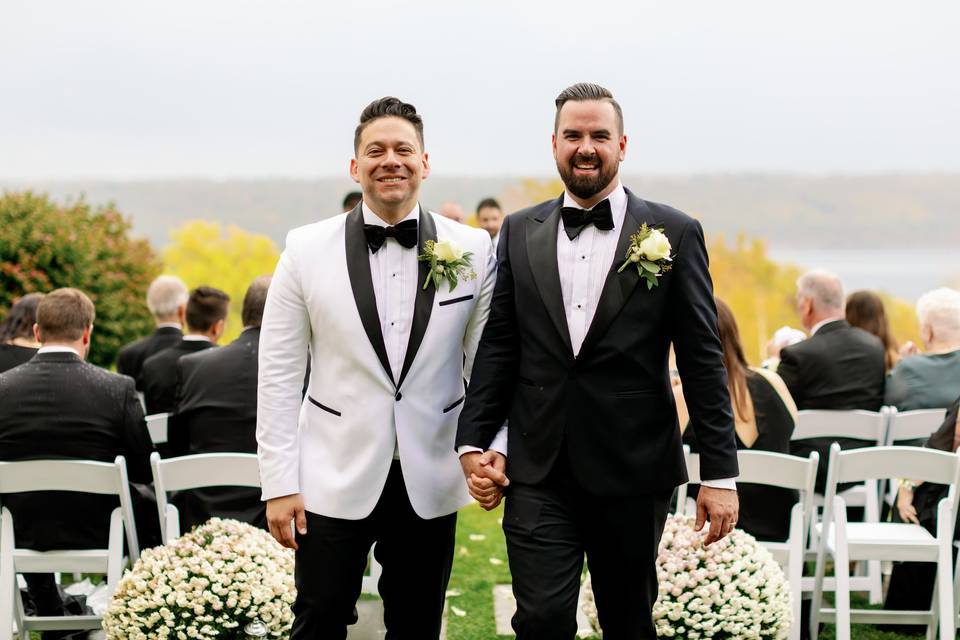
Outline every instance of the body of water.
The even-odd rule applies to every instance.
[[[913,302],[923,293],[937,287],[946,286],[960,287],[960,248],[950,249],[866,250],[832,249],[826,250],[789,248],[770,246],[769,255],[774,261],[792,263],[804,269],[821,268],[834,272],[841,277],[848,292],[859,289],[881,290]]]

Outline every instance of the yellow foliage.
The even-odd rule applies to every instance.
[[[190,289],[203,285],[213,286],[226,292],[231,297],[230,312],[225,332],[219,344],[225,344],[237,337],[242,330],[241,312],[243,297],[252,280],[261,275],[272,274],[279,258],[279,252],[273,241],[266,236],[249,232],[232,225],[227,227],[225,231],[220,223],[200,220],[188,222],[170,232],[172,243],[163,250],[163,259],[166,272],[181,277]]]

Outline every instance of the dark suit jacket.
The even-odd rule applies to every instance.
[[[23,347],[15,345],[0,344],[0,372],[7,371],[28,361],[36,354],[38,350],[34,348]]]
[[[0,375],[0,459],[8,461],[34,459],[81,459],[112,462],[118,454],[125,457],[129,481],[140,483],[151,483],[149,460],[152,447],[132,379],[111,373],[87,363],[71,353],[46,353],[35,356],[30,362]],[[106,547],[110,512],[120,503],[111,497],[65,492],[37,492],[3,496],[2,501],[14,514],[16,542],[18,546],[43,550],[63,548]]]
[[[642,200],[628,191],[628,207],[615,258],[605,282],[596,313],[577,357],[573,355],[562,300],[556,249],[561,197],[508,216],[501,230],[498,251],[498,276],[490,313],[476,357],[455,444],[486,448],[508,417],[508,474],[513,482],[539,484],[552,469],[562,448],[569,452],[569,466],[577,483],[586,491],[600,496],[630,496],[663,491],[687,480],[668,367],[668,350],[673,342],[702,456],[701,474],[705,480],[737,476],[737,463],[732,411],[716,323],[716,312],[700,223],[673,208]],[[633,267],[617,272],[629,245],[629,237],[644,223],[663,230],[676,252],[672,270],[660,277],[658,286],[648,290]]]
[[[824,324],[813,336],[801,342],[783,349],[777,372],[784,380],[799,409],[842,410],[856,409],[878,411],[883,404],[885,372],[884,348],[879,338],[859,328],[852,327],[843,319]],[[792,442],[791,453],[806,458],[812,450],[821,455],[816,484],[817,491],[823,493],[825,486],[830,444],[835,440],[819,438]],[[837,442],[845,449],[865,446],[863,441],[838,438]]]
[[[212,348],[214,344],[205,340],[181,340],[177,344],[162,350],[149,357],[144,361],[139,380],[139,388],[143,391],[146,410],[147,415],[168,412],[174,412],[176,407],[176,392],[178,371],[177,366],[178,360],[185,355]]]
[[[171,451],[175,456],[192,454],[226,452],[257,453],[256,428],[259,328],[248,328],[232,343],[222,348],[207,350],[180,358],[176,414],[171,420],[169,432]],[[233,518],[266,528],[265,503],[260,501],[260,489],[225,487],[182,492],[177,501],[181,516],[181,530],[185,531],[213,516]]]
[[[144,361],[149,357],[164,349],[175,345],[179,343],[183,335],[180,329],[173,327],[162,327],[157,329],[151,335],[124,346],[119,352],[117,362],[117,372],[134,378],[137,382],[137,389],[143,391],[139,382],[139,378]]]

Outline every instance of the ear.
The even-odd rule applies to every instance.
[[[42,339],[40,328],[38,323],[34,323],[33,328],[34,338],[35,336],[35,341],[42,344],[43,340]]]
[[[185,319],[186,315],[186,305],[180,305],[177,309],[177,313],[178,319],[181,325],[185,325],[186,321]]]
[[[927,345],[931,344],[935,339],[935,334],[932,326],[928,324],[921,325],[921,338],[923,342]]]
[[[430,173],[429,155],[426,151],[422,155],[422,166],[423,170],[422,175],[422,179],[427,179]]]
[[[557,137],[555,132],[551,136],[551,143],[552,151],[555,159],[556,161],[557,155]]]
[[[89,346],[93,329],[93,324],[87,327],[84,331],[81,339],[84,346]]]
[[[358,164],[356,158],[352,158],[350,161],[349,173],[354,182],[360,184],[359,173],[359,169]]]
[[[621,135],[619,143],[619,160],[623,161],[625,158],[627,143],[627,135]]]

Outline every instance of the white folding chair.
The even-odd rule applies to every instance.
[[[256,454],[232,453],[210,453],[163,459],[156,453],[152,453],[151,460],[162,538],[166,543],[180,537],[179,514],[175,506],[168,502],[167,492],[218,486],[236,486],[257,488],[261,486]],[[371,549],[369,575],[363,577],[362,593],[378,595],[377,583],[381,573],[381,566],[375,560]]]
[[[0,462],[0,495],[37,491],[66,491],[118,496],[120,505],[111,513],[107,549],[95,549],[39,551],[17,548],[14,537],[14,525],[12,513],[0,504],[0,633],[8,633],[15,625],[21,638],[29,638],[30,631],[89,630],[101,628],[101,617],[94,615],[68,616],[25,616],[18,588],[17,573],[85,572],[106,574],[109,593],[116,589],[124,565],[123,546],[125,533],[131,559],[140,557],[124,458],[119,455],[113,463],[75,460],[38,460],[15,462]],[[46,526],[70,527],[70,522],[56,522],[56,513],[52,512]]]
[[[149,434],[154,445],[168,443],[168,421],[171,413],[160,413],[146,416],[145,421]]]
[[[838,438],[861,440],[865,447],[884,445],[886,437],[889,411],[886,406],[878,412],[859,410],[803,410],[798,412],[798,416],[791,440]],[[878,480],[870,480],[842,492],[846,505],[853,507],[863,507],[865,522],[879,522],[881,487]],[[883,599],[881,563],[871,562],[857,568],[861,574],[851,579],[852,590],[868,592],[870,604],[881,604]],[[816,531],[811,531],[809,536],[808,557],[812,559],[816,551]],[[824,506],[823,496],[814,494],[814,516],[810,522],[817,522],[816,510]],[[804,583],[804,590],[811,590],[814,582],[808,578]],[[833,580],[827,580],[827,590],[833,590]]]
[[[784,570],[790,587],[793,618],[789,640],[799,640],[800,636],[803,561],[807,534],[813,514],[813,493],[819,456],[815,451],[806,458],[765,451],[739,450],[738,455],[739,474],[737,483],[753,483],[799,491],[799,501],[791,508],[789,535],[787,541],[771,541],[757,540],[761,545],[768,549]],[[684,448],[690,482],[699,483],[699,455],[689,453],[689,447]],[[682,492],[685,500],[687,485],[682,485],[678,493]]]
[[[885,444],[889,446],[912,440],[925,440],[939,428],[944,420],[947,410],[943,408],[935,409],[923,409],[900,412],[894,407],[888,407],[889,422]]]
[[[811,639],[816,640],[820,620],[836,622],[836,640],[851,640],[850,622],[873,623],[892,623],[927,625],[927,639],[933,639],[939,621],[939,640],[954,640],[956,628],[952,559],[952,544],[957,498],[957,484],[960,479],[960,458],[955,454],[915,447],[882,447],[842,451],[835,442],[831,447],[824,518],[816,527],[819,537],[811,617]],[[907,523],[847,522],[845,501],[836,491],[838,483],[863,481],[878,478],[908,478],[920,481],[948,485],[948,496],[938,504],[937,535],[932,535],[921,526]],[[924,611],[850,610],[849,562],[861,560],[894,560],[938,563],[937,577],[931,609]],[[835,608],[821,608],[827,555],[833,560],[835,572]]]

